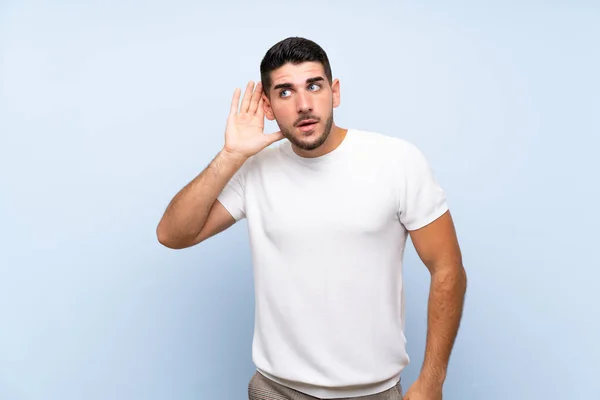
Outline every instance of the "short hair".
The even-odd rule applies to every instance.
[[[332,81],[332,73],[328,57],[323,48],[313,41],[300,37],[288,37],[275,44],[267,51],[260,64],[260,73],[264,92],[268,95],[272,82],[270,73],[288,63],[297,64],[305,62],[318,62],[322,64],[326,77],[331,85]]]

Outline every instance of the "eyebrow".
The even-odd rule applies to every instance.
[[[282,84],[278,84],[273,87],[273,90],[275,90],[283,88],[291,88],[294,86],[290,83],[280,83]],[[324,78],[320,76],[316,77],[309,78],[306,80],[306,84],[308,84],[316,82],[324,81]]]

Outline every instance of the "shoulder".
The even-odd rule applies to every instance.
[[[433,175],[433,170],[423,151],[413,142],[404,138],[368,131],[354,131],[353,135],[356,137],[355,144],[356,154],[361,154],[358,157],[361,161],[370,163],[380,170],[385,170],[388,175],[394,184],[416,184],[431,179]]]

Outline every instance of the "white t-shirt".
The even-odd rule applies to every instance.
[[[236,220],[247,218],[255,284],[255,327],[252,350],[253,361],[260,373],[274,381],[315,397],[330,398],[365,396],[389,389],[399,381],[400,373],[409,362],[405,347],[402,264],[408,230],[420,228],[435,220],[448,210],[445,196],[422,153],[408,141],[372,132],[349,129],[345,139],[334,151],[317,158],[303,158],[294,152],[289,141],[284,140],[276,147],[269,147],[247,160],[217,198]]]

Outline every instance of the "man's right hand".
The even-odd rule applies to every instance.
[[[254,91],[254,82],[250,81],[247,86],[240,107],[239,105],[241,90],[238,88],[235,90],[226,127],[224,152],[230,155],[246,159],[254,155],[273,143],[284,138],[281,132],[269,134],[264,134],[264,114],[262,94],[262,85],[259,81]]]

